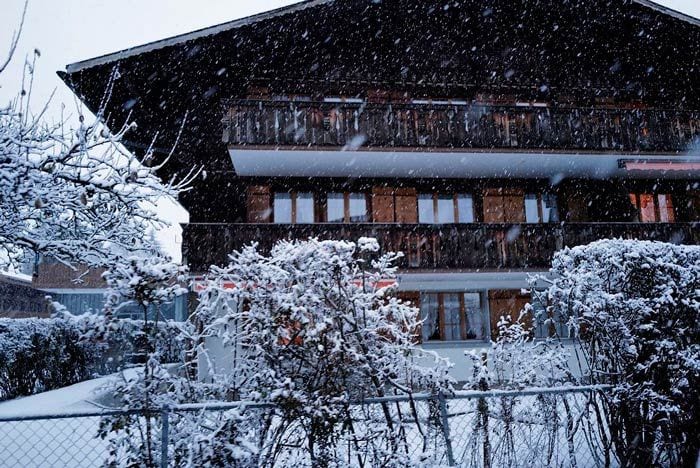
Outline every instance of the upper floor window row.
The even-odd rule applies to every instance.
[[[527,193],[517,190],[492,189],[476,196],[470,193],[452,192],[420,192],[411,188],[390,188],[380,187],[373,189],[371,193],[361,192],[339,192],[321,193],[308,191],[270,192],[268,187],[250,187],[248,191],[248,222],[272,222],[278,224],[361,223],[444,224],[462,224],[479,222],[492,223],[552,223],[560,221],[556,196],[548,193]]]

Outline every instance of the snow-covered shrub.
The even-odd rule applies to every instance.
[[[518,390],[554,387],[574,383],[574,378],[568,367],[568,353],[559,340],[551,339],[539,341],[534,340],[534,329],[536,321],[530,317],[534,310],[528,304],[515,321],[503,316],[498,324],[498,336],[487,351],[480,354],[473,352],[465,352],[473,367],[473,375],[464,388],[470,390]],[[539,430],[537,439],[543,443],[540,451],[547,453],[547,448],[555,445],[558,439],[559,419],[573,420],[575,416],[568,404],[566,395],[540,395],[536,400],[506,395],[498,398],[476,400],[472,441],[486,459],[490,460],[497,466],[508,466],[517,465],[518,455],[518,424],[528,423],[533,433]],[[500,439],[501,443],[497,445],[491,444],[492,419],[498,421],[502,432]],[[567,439],[573,440],[573,425],[567,427]],[[571,448],[571,459],[575,461],[575,454]]]
[[[86,379],[91,376],[91,367],[94,350],[90,344],[81,342],[79,329],[72,322],[53,319],[0,319],[0,400],[10,399],[66,386]]]
[[[690,466],[695,462],[700,444],[700,247],[675,245],[656,242],[607,240],[558,252],[553,261],[554,280],[542,299],[552,314],[570,316],[570,326],[575,332],[584,366],[592,383],[614,384],[614,392],[610,397],[601,396],[599,409],[607,424],[600,436],[603,443],[611,443],[622,466]]]
[[[436,365],[426,369],[416,363],[428,355],[414,345],[420,321],[418,310],[393,296],[391,287],[380,287],[382,281],[395,277],[394,261],[398,257],[392,254],[377,256],[378,246],[374,239],[360,239],[359,246],[350,242],[312,240],[279,242],[267,256],[260,253],[254,245],[234,253],[228,266],[211,270],[196,313],[206,339],[219,338],[225,344],[232,369],[231,375],[213,375],[213,380],[223,384],[233,399],[275,403],[278,411],[255,415],[263,424],[248,423],[260,430],[252,441],[257,447],[258,461],[268,467],[284,457],[288,444],[299,444],[315,467],[340,463],[335,448],[342,438],[348,436],[368,445],[368,453],[378,454],[375,463],[395,463],[400,461],[398,451],[402,431],[384,404],[374,426],[366,426],[362,435],[354,432],[349,401],[395,394],[409,395],[416,389],[433,392],[447,391],[450,387],[446,363],[432,355]],[[219,436],[231,440],[223,427]]]
[[[137,321],[107,321],[102,316],[71,316],[64,313],[59,317],[48,319],[0,319],[0,401],[64,387],[100,375],[113,373],[132,362],[135,338],[144,325]],[[159,325],[157,334],[158,342],[157,347],[165,352],[167,362],[180,362],[188,345],[185,341],[176,339],[180,334],[174,331],[182,328],[182,324],[165,323]]]

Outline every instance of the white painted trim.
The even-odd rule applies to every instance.
[[[700,175],[700,171],[659,169],[645,170],[628,170],[620,164],[624,161],[690,163],[700,163],[700,154],[691,156],[667,155],[630,155],[611,153],[596,154],[586,153],[485,152],[471,150],[447,152],[443,151],[348,151],[309,149],[304,147],[297,149],[250,149],[246,147],[232,147],[229,152],[234,168],[238,176],[277,177],[347,177],[444,178],[466,179],[481,178],[515,178],[538,179],[580,177],[589,179],[638,178],[697,179]]]
[[[496,289],[518,290],[529,287],[528,277],[532,275],[549,275],[546,271],[505,271],[501,272],[458,272],[414,273],[398,274],[398,291],[442,292],[478,292]]]

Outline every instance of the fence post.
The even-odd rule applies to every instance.
[[[161,412],[162,425],[161,432],[161,468],[168,468],[169,464],[168,456],[169,442],[169,414],[170,410],[168,406],[164,405]]]
[[[443,433],[445,440],[447,457],[449,466],[455,466],[455,463],[450,435],[448,415],[445,396],[441,391],[438,395],[438,400],[440,409],[440,413],[442,424]]]

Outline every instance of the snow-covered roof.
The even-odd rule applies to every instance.
[[[337,0],[303,0],[303,1],[281,8],[205,28],[116,52],[67,65],[66,69],[67,73],[74,73],[82,70],[109,63],[178,44],[232,30],[261,21],[293,13],[318,6],[332,3]],[[650,0],[632,0],[633,2],[674,18],[691,24],[700,27],[700,19],[685,14],[658,4]]]

